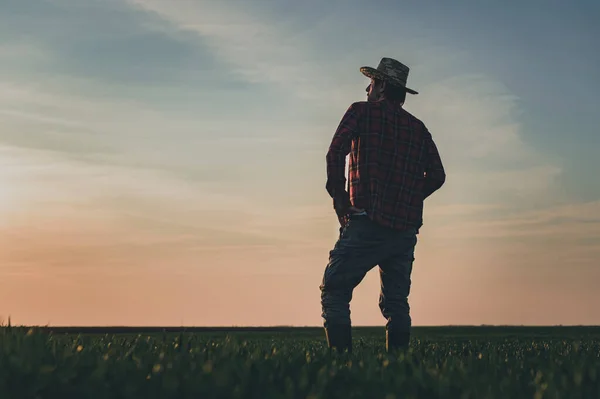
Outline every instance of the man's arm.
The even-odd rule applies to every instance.
[[[429,131],[426,131],[426,141],[428,156],[428,164],[426,168],[424,195],[424,199],[428,197],[440,188],[442,187],[445,182],[446,178],[445,170],[436,145]]]
[[[351,206],[349,194],[345,187],[346,179],[345,175],[346,157],[350,151],[352,140],[358,133],[358,122],[359,112],[357,103],[353,103],[347,110],[337,128],[333,137],[326,156],[327,168],[327,179],[326,188],[329,194],[334,199],[334,206],[339,217]]]

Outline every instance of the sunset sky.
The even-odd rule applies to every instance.
[[[411,67],[408,85],[421,93],[408,98],[406,108],[426,123],[437,143],[448,174],[446,185],[426,201],[424,222],[416,252],[410,301],[414,325],[479,324],[600,324],[600,177],[598,111],[600,107],[600,3],[594,1],[475,2],[420,2],[336,0],[325,1],[102,0],[0,0],[0,316],[17,324],[86,325],[322,325],[319,284],[339,228],[326,189],[325,153],[341,117],[351,102],[364,100],[368,80],[358,70],[363,64],[376,67],[381,57],[393,57]],[[384,325],[378,308],[379,276],[375,268],[355,291],[351,307],[354,325]]]

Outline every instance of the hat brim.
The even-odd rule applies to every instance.
[[[391,80],[390,77],[384,74],[378,70],[374,68],[366,66],[360,68],[360,72],[364,75],[369,78],[375,79],[386,80]],[[414,90],[404,86],[404,88],[406,92],[414,95],[419,94],[418,92]]]

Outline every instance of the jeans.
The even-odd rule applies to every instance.
[[[351,325],[350,312],[350,303],[353,291],[372,268],[379,265],[381,286],[379,305],[382,315],[387,321],[386,327],[392,327],[397,331],[410,331],[411,325],[410,309],[408,301],[410,290],[412,269],[414,258],[414,250],[417,243],[417,229],[400,231],[381,226],[372,221],[366,216],[353,216],[345,227],[341,229],[339,238],[330,254],[329,260],[320,286],[321,294],[322,315],[325,327],[336,325]]]

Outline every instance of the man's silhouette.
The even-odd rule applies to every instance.
[[[367,100],[351,104],[342,119],[334,135],[327,154],[327,190],[333,199],[333,205],[341,225],[339,238],[330,254],[321,285],[322,314],[328,345],[341,351],[352,349],[351,319],[349,306],[354,288],[360,283],[368,271],[378,265],[380,269],[381,287],[379,306],[386,321],[386,347],[388,351],[394,348],[407,347],[410,339],[411,321],[408,301],[417,235],[423,223],[423,201],[444,184],[446,176],[438,151],[430,133],[423,122],[403,109],[406,93],[419,94],[406,86],[409,68],[394,59],[382,58],[377,68],[363,67],[359,70],[372,80],[367,88]],[[350,153],[348,184],[346,192],[345,160]]]

